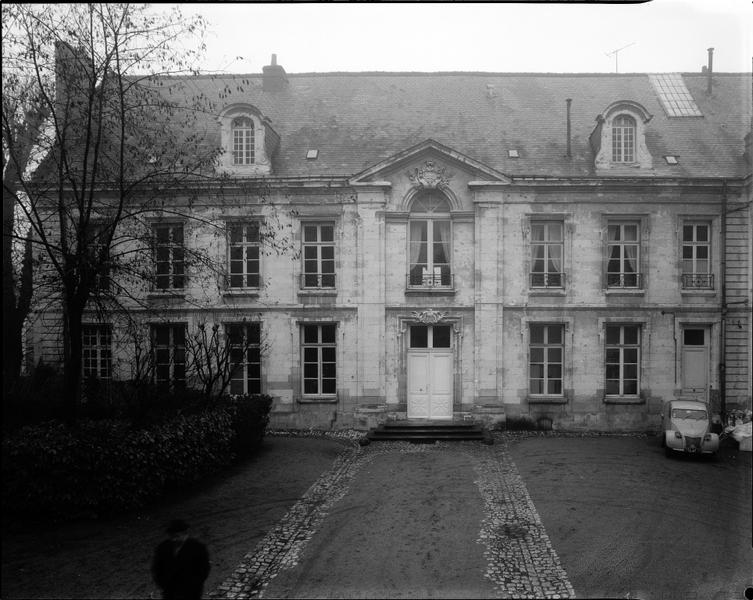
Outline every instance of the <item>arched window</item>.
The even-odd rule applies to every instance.
[[[233,119],[232,123],[233,155],[233,165],[249,165],[254,164],[254,123],[249,117],[238,117]]]
[[[452,247],[450,212],[450,205],[445,197],[435,192],[424,192],[417,196],[411,204],[409,227],[409,287],[452,287],[451,261]]]
[[[634,119],[627,115],[619,115],[614,120],[612,124],[612,161],[620,163],[630,163],[635,161],[635,141],[636,123]]]

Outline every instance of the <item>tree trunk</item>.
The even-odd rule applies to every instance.
[[[63,400],[64,418],[69,423],[75,422],[77,417],[81,394],[82,362],[82,329],[83,305],[75,301],[65,302],[64,315],[64,328],[63,333],[64,359],[63,363],[64,379],[64,396]]]

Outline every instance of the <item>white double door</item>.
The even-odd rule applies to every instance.
[[[407,418],[412,419],[424,419],[451,420],[453,415],[453,354],[451,346],[451,327],[446,326],[415,325],[410,328],[410,343],[407,352]]]

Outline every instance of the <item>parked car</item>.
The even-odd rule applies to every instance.
[[[706,403],[700,401],[686,400],[673,400],[666,403],[662,415],[662,427],[664,434],[663,443],[667,456],[671,456],[676,452],[695,454],[715,454],[719,448],[719,436],[711,431],[711,417]]]

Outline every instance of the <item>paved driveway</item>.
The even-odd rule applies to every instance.
[[[750,581],[750,507],[750,454],[727,451],[716,461],[667,459],[654,438],[626,436],[572,437],[549,436],[520,439],[498,436],[494,447],[469,442],[420,445],[404,443],[375,443],[339,458],[213,595],[219,597],[295,598],[299,597],[482,598],[501,597],[526,598],[607,597],[659,599],[680,598],[739,598]]]

